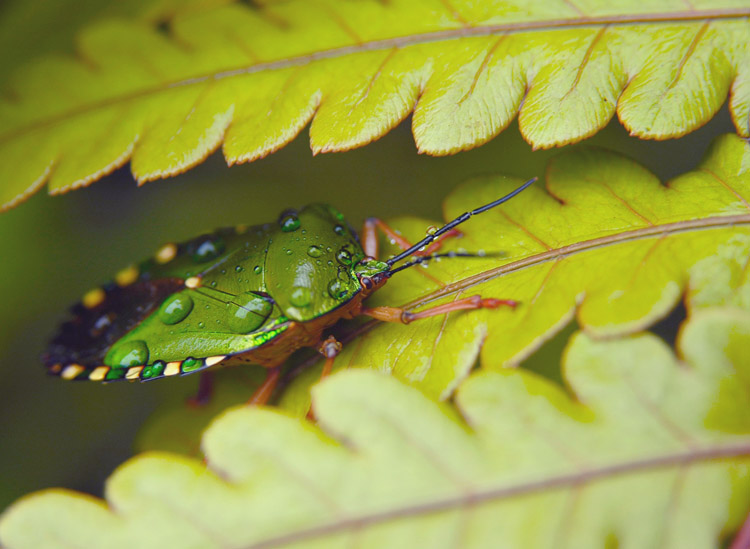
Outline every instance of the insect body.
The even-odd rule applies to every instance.
[[[350,318],[363,314],[386,321],[406,322],[459,309],[515,305],[512,301],[485,299],[476,296],[415,314],[391,307],[364,308],[363,300],[387,282],[394,273],[429,259],[441,240],[454,234],[456,225],[511,198],[535,181],[530,180],[507,196],[460,217],[411,246],[377,219],[366,221],[361,244],[358,235],[346,224],[343,215],[330,206],[318,204],[283,212],[276,223],[247,228],[223,229],[182,244],[166,244],[150,259],[117,274],[113,283],[89,292],[73,310],[73,318],[62,326],[43,358],[49,372],[67,379],[103,381],[126,379],[148,380],[200,371],[217,364],[248,362],[269,368],[266,396],[277,379],[280,365],[298,348],[318,346],[330,364],[341,346],[331,338],[323,340],[324,331],[342,318]],[[386,261],[377,260],[376,228],[382,229],[401,241],[404,252]],[[396,266],[400,261],[418,255],[413,261]]]

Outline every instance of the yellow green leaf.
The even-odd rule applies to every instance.
[[[681,331],[679,361],[662,341],[649,333],[600,342],[581,332],[573,337],[563,358],[566,388],[520,369],[477,373],[458,389],[455,408],[435,402],[391,377],[356,369],[336,374],[314,388],[314,410],[320,426],[268,409],[239,407],[220,415],[202,438],[207,462],[165,453],[143,454],[122,465],[107,482],[106,502],[65,490],[42,491],[19,500],[0,517],[0,542],[9,549],[52,547],[198,547],[457,547],[617,547],[712,548],[738,526],[750,508],[750,404],[750,313],[737,309],[710,309],[698,312]]]
[[[653,140],[680,136],[706,123],[719,109],[731,89],[730,110],[739,135],[750,136],[750,7],[743,1],[708,2],[688,8],[677,0],[650,5],[628,0],[577,5],[569,2],[508,3],[491,0],[308,1],[264,2],[261,8],[227,0],[160,1],[153,5],[133,0],[118,8],[92,10],[91,22],[76,35],[76,57],[55,53],[26,64],[6,81],[0,107],[0,205],[11,208],[47,183],[52,194],[86,185],[129,161],[139,183],[176,174],[195,166],[221,145],[229,164],[254,160],[285,146],[309,123],[313,153],[348,150],[376,140],[413,112],[413,133],[420,152],[441,156],[474,147],[493,138],[518,115],[521,132],[534,147],[547,148],[577,141],[600,130],[616,113],[632,134]]]

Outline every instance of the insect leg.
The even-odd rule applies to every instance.
[[[322,342],[318,348],[318,350],[326,359],[321,375],[321,379],[325,378],[331,373],[333,364],[336,356],[339,354],[342,348],[342,344],[336,340],[333,336],[329,336],[326,340]]]
[[[330,336],[319,345],[318,350],[326,359],[320,378],[321,380],[328,376],[331,373],[334,361],[336,357],[340,352],[343,345],[332,336]],[[309,409],[306,417],[308,420],[315,421],[315,416],[313,410]]]
[[[736,536],[732,542],[730,549],[747,549],[750,545],[750,512],[746,517],[744,522]]]
[[[266,379],[263,382],[256,390],[247,402],[248,405],[262,405],[266,404],[272,395],[275,388],[279,380],[281,372],[281,365],[267,369]]]
[[[378,245],[376,231],[378,228],[390,239],[403,250],[407,250],[412,247],[412,244],[388,225],[378,218],[369,218],[365,220],[362,232],[363,248],[367,256],[378,258]],[[413,254],[416,256],[423,256],[428,255],[440,249],[444,240],[448,238],[460,236],[462,233],[456,229],[451,229],[440,236],[423,250],[418,251]]]
[[[198,389],[197,394],[187,400],[189,406],[197,408],[206,404],[210,401],[213,391],[213,371],[205,371],[200,373]]]
[[[519,303],[513,300],[505,300],[493,298],[483,298],[479,295],[475,295],[470,297],[449,303],[440,305],[415,313],[406,310],[402,308],[390,307],[385,306],[370,308],[363,308],[361,314],[369,316],[381,321],[407,324],[413,321],[438,315],[446,314],[454,311],[463,310],[469,310],[485,308],[492,309],[502,306],[506,306],[515,308]]]

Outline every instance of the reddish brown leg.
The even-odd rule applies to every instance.
[[[741,528],[732,542],[730,549],[750,549],[750,512],[744,522]]]
[[[326,340],[322,342],[318,349],[318,350],[326,359],[321,375],[321,379],[325,378],[331,373],[333,364],[336,356],[339,354],[342,348],[342,344],[336,340],[333,336],[329,336]]]
[[[464,299],[440,305],[415,313],[410,312],[401,308],[387,307],[363,308],[361,314],[369,316],[381,321],[407,324],[415,320],[449,313],[454,311],[486,308],[493,309],[502,306],[506,306],[514,308],[519,304],[516,301],[491,298],[483,298],[479,295],[475,295]]]
[[[187,400],[187,404],[192,407],[197,408],[206,404],[210,401],[213,391],[213,372],[209,371],[205,371],[200,373],[198,389],[197,394]]]
[[[278,382],[281,371],[281,366],[268,368],[266,378],[263,383],[259,386],[247,402],[248,405],[263,405],[267,403],[271,396]]]
[[[330,375],[336,357],[340,352],[342,348],[342,344],[336,340],[333,336],[329,336],[326,340],[322,342],[318,348],[318,350],[326,359],[320,378],[321,380]],[[311,408],[307,414],[307,419],[315,422],[315,417]]]
[[[362,232],[363,248],[366,255],[374,258],[378,258],[378,244],[376,230],[379,229],[399,246],[403,250],[409,249],[412,245],[409,241],[399,234],[393,229],[378,218],[368,218],[364,224]],[[423,250],[414,253],[415,256],[422,256],[429,255],[437,250],[441,247],[444,240],[448,238],[460,236],[462,234],[458,229],[453,229],[441,235],[433,242]]]

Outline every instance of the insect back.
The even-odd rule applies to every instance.
[[[328,313],[348,301],[361,288],[353,267],[365,257],[356,234],[346,223],[342,214],[331,207],[323,204],[314,204],[305,207],[301,211],[289,210],[282,213],[279,219],[280,232],[276,233],[269,244],[266,262],[266,283],[270,293],[286,316],[297,321],[312,320]]]

